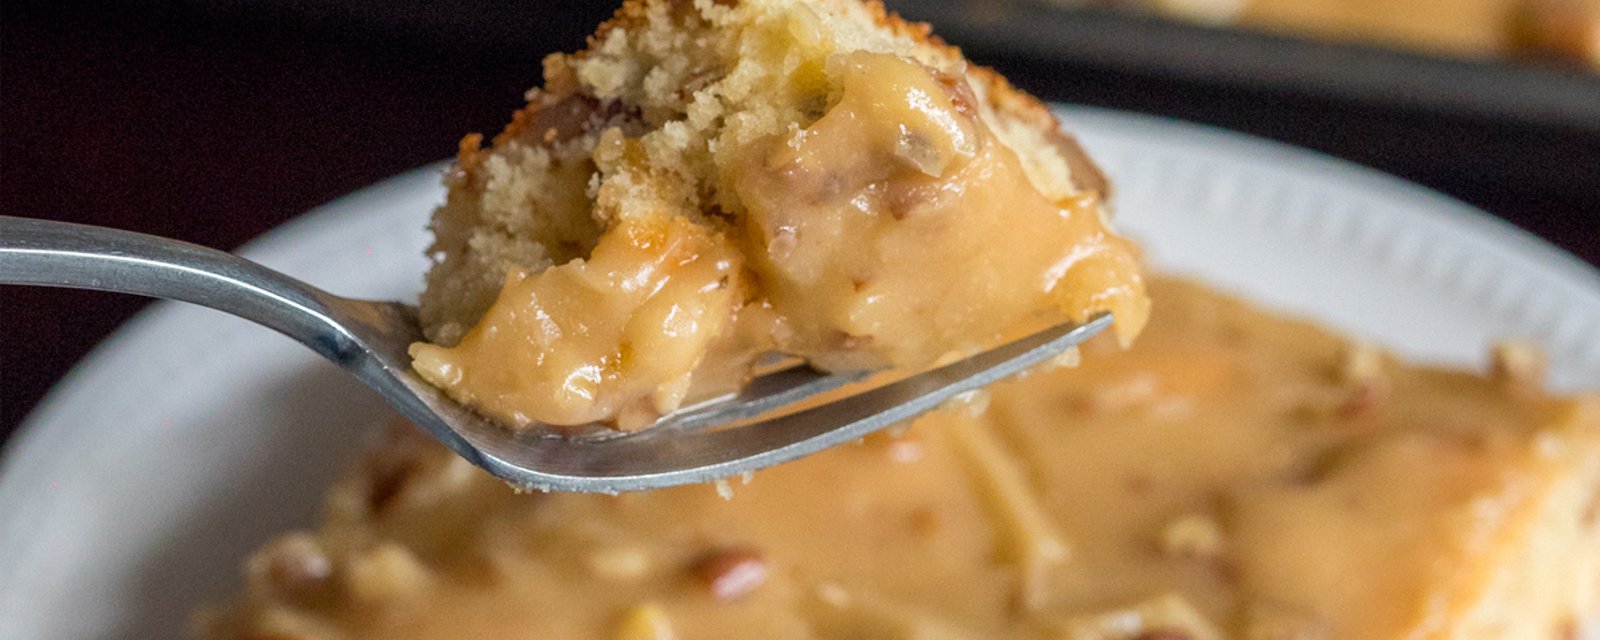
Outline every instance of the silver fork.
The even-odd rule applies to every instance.
[[[188,243],[130,232],[68,223],[0,216],[0,284],[38,285],[111,291],[191,302],[245,318],[289,336],[346,370],[376,391],[409,420],[461,456],[513,485],[546,491],[619,492],[706,482],[735,476],[801,457],[912,418],[956,397],[1045,362],[1107,327],[1112,317],[1103,314],[1084,324],[1056,327],[969,358],[837,400],[775,417],[758,418],[864,377],[865,373],[824,374],[802,366],[780,369],[758,377],[739,394],[668,415],[650,428],[626,434],[597,430],[593,436],[561,437],[539,429],[513,431],[491,422],[455,402],[411,372],[407,347],[422,337],[414,307],[400,303],[356,300],[336,296],[235,255]]]

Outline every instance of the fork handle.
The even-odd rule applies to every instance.
[[[0,215],[0,284],[29,285],[99,290],[178,300],[213,308],[277,330],[338,363],[359,350],[358,341],[339,325],[337,308],[342,299],[262,265],[225,252],[185,242],[116,229]]]

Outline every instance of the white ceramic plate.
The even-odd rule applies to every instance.
[[[387,414],[373,395],[286,338],[209,310],[165,303],[132,320],[65,379],[13,440],[0,468],[0,639],[178,638],[191,608],[232,595],[239,560],[274,533],[313,522],[321,493]],[[1088,109],[1068,109],[1064,117],[1118,183],[1121,227],[1144,242],[1154,263],[1167,272],[1188,274],[1274,307],[1300,313],[1423,360],[1479,366],[1486,348],[1498,337],[1522,337],[1541,343],[1553,354],[1553,384],[1566,389],[1600,387],[1600,274],[1587,265],[1464,205],[1385,176],[1294,148],[1176,122]],[[420,288],[427,214],[441,196],[438,165],[397,177],[325,206],[245,247],[245,255],[342,294],[409,299]]]

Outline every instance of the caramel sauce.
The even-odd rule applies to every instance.
[[[250,595],[207,626],[209,638],[312,637],[415,639],[499,637],[619,640],[682,638],[838,639],[1307,638],[1362,640],[1453,637],[1546,638],[1578,612],[1600,610],[1600,403],[1551,397],[1517,376],[1484,376],[1408,367],[1301,323],[1270,317],[1186,284],[1156,283],[1162,310],[1131,352],[1104,338],[1088,346],[1084,364],[995,385],[987,411],[929,414],[899,434],[882,434],[730,482],[727,499],[709,485],[616,496],[517,493],[412,430],[335,489],[322,533],[288,535],[250,562]],[[1343,415],[1335,407],[1373,387],[1383,389],[1363,415]]]
[[[1087,192],[1072,200],[1051,203],[1030,183],[1017,158],[977,116],[971,91],[962,79],[942,77],[910,61],[891,55],[858,52],[834,59],[832,73],[842,86],[841,99],[810,127],[759,152],[733,183],[747,211],[741,225],[747,255],[769,301],[789,322],[794,335],[782,348],[836,369],[925,366],[949,352],[980,349],[1021,333],[1108,310],[1116,314],[1116,331],[1126,342],[1138,333],[1148,312],[1137,247],[1111,232],[1102,219],[1097,194]]]
[[[1052,203],[1031,183],[1018,158],[982,121],[966,79],[942,75],[897,55],[859,52],[833,57],[827,73],[840,90],[837,100],[817,121],[790,136],[751,145],[745,167],[728,178],[744,210],[697,220],[681,212],[618,217],[601,237],[591,256],[535,274],[513,271],[486,315],[454,346],[414,345],[415,370],[455,398],[514,428],[606,422],[624,429],[645,425],[691,398],[709,396],[740,384],[757,354],[770,350],[799,355],[827,370],[920,369],[947,355],[975,351],[1067,321],[1082,321],[1103,310],[1115,313],[1115,331],[1125,345],[1139,332],[1149,311],[1137,247],[1108,228],[1098,194],[1089,191]],[[620,134],[604,138],[627,147]]]
[[[565,426],[614,419],[620,429],[646,424],[683,402],[706,350],[732,325],[740,295],[741,259],[718,234],[682,219],[626,220],[603,236],[591,256],[533,274],[513,270],[489,313],[453,348],[419,342],[411,347],[414,368],[424,379],[508,426],[523,427],[536,422]]]

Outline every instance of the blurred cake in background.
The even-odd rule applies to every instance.
[[[1051,0],[1063,4],[1119,7],[1208,24],[1240,26],[1335,41],[1378,44],[1465,57],[1506,56],[1553,57],[1582,62],[1600,69],[1600,0]]]

